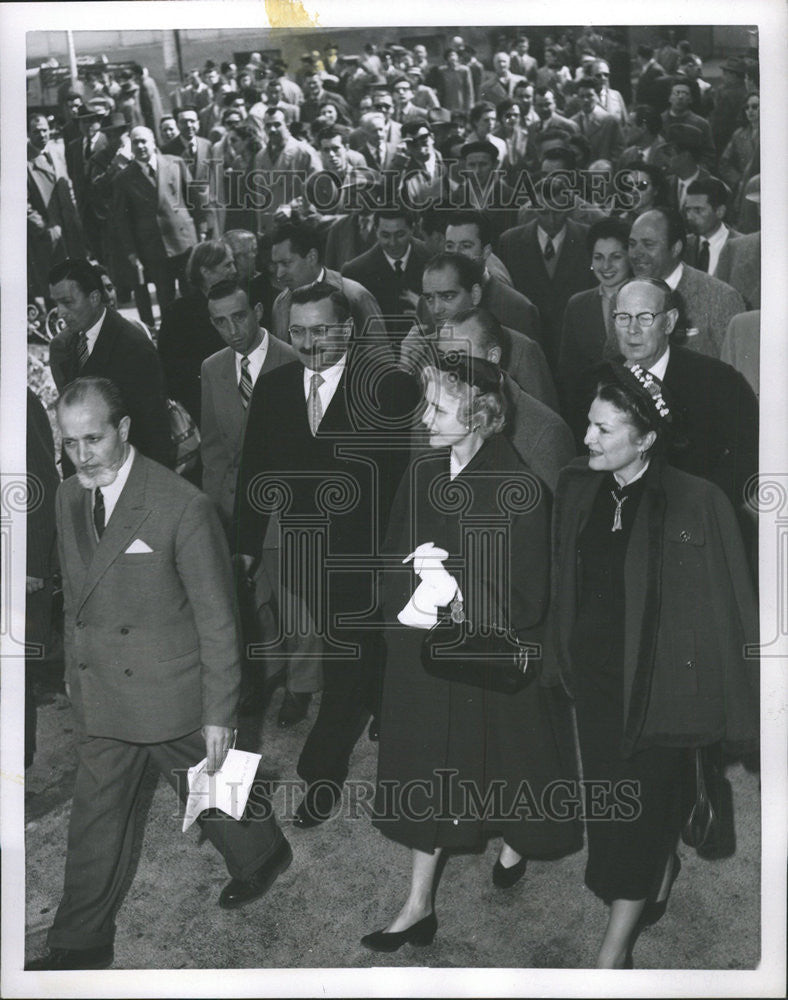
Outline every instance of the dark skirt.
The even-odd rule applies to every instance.
[[[427,674],[421,665],[420,652],[424,631],[398,626],[387,631],[388,654],[381,719],[378,782],[373,823],[387,838],[428,853],[437,847],[480,850],[489,835],[500,835],[517,853],[530,857],[557,857],[581,848],[582,833],[570,800],[575,796],[576,768],[569,705],[558,690],[542,688],[535,680],[513,696],[440,679]]]

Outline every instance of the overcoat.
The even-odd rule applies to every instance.
[[[758,661],[758,613],[743,544],[731,505],[719,487],[653,459],[647,470],[645,488],[633,525],[625,559],[624,692],[625,715],[621,753],[626,757],[647,746],[696,747],[720,741],[743,743],[757,739],[759,714]],[[589,469],[587,458],[574,460],[559,476],[553,519],[553,573],[550,644],[542,675],[543,684],[562,683],[571,694],[573,669],[569,644],[575,619],[579,576],[577,542],[605,475]]]

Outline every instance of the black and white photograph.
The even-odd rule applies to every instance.
[[[788,16],[781,3],[535,4],[405,3],[395,10],[333,0],[130,0],[120,3],[0,4],[0,415],[0,728],[3,997],[513,996],[785,996],[786,988],[788,497],[786,301]]]

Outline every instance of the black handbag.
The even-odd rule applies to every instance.
[[[688,777],[689,811],[681,833],[682,839],[687,846],[695,848],[700,856],[710,860],[730,857],[735,851],[735,830],[733,818],[732,789],[724,774],[723,754],[720,743],[692,750],[690,763],[692,774]]]
[[[437,622],[425,635],[421,650],[421,662],[426,673],[439,678],[477,687],[512,694],[523,688],[535,675],[538,668],[535,661],[541,654],[541,647],[536,643],[522,643],[512,629],[495,625],[474,628],[464,616],[462,602],[455,600],[450,606],[439,608]]]

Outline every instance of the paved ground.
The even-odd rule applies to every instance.
[[[438,934],[432,947],[417,950],[407,945],[393,955],[376,956],[359,946],[360,935],[385,926],[404,897],[409,869],[407,853],[372,828],[360,798],[373,787],[377,747],[362,735],[352,761],[351,777],[358,783],[352,794],[346,790],[342,813],[315,831],[298,831],[287,823],[301,796],[289,783],[297,781],[294,766],[310,722],[304,721],[290,731],[277,730],[274,719],[281,695],[276,691],[264,716],[244,719],[241,748],[260,750],[267,773],[280,781],[274,796],[274,806],[293,847],[294,861],[265,898],[235,913],[219,910],[215,901],[227,878],[223,863],[194,827],[183,835],[177,800],[169,786],[150,774],[143,806],[148,818],[134,877],[118,919],[115,969],[352,968],[427,966],[434,968],[582,968],[591,966],[605,922],[606,908],[583,888],[583,852],[556,862],[531,863],[521,884],[507,892],[493,888],[490,875],[499,844],[492,841],[484,854],[449,857],[437,893]],[[760,854],[758,777],[738,764],[729,769],[736,812],[737,851],[733,857],[709,863],[681,845],[682,868],[666,918],[641,936],[634,953],[637,968],[708,969],[753,969],[759,959]],[[27,957],[40,953],[60,894],[73,770],[73,719],[64,695],[39,708],[39,751],[27,777],[26,810],[27,890]]]

